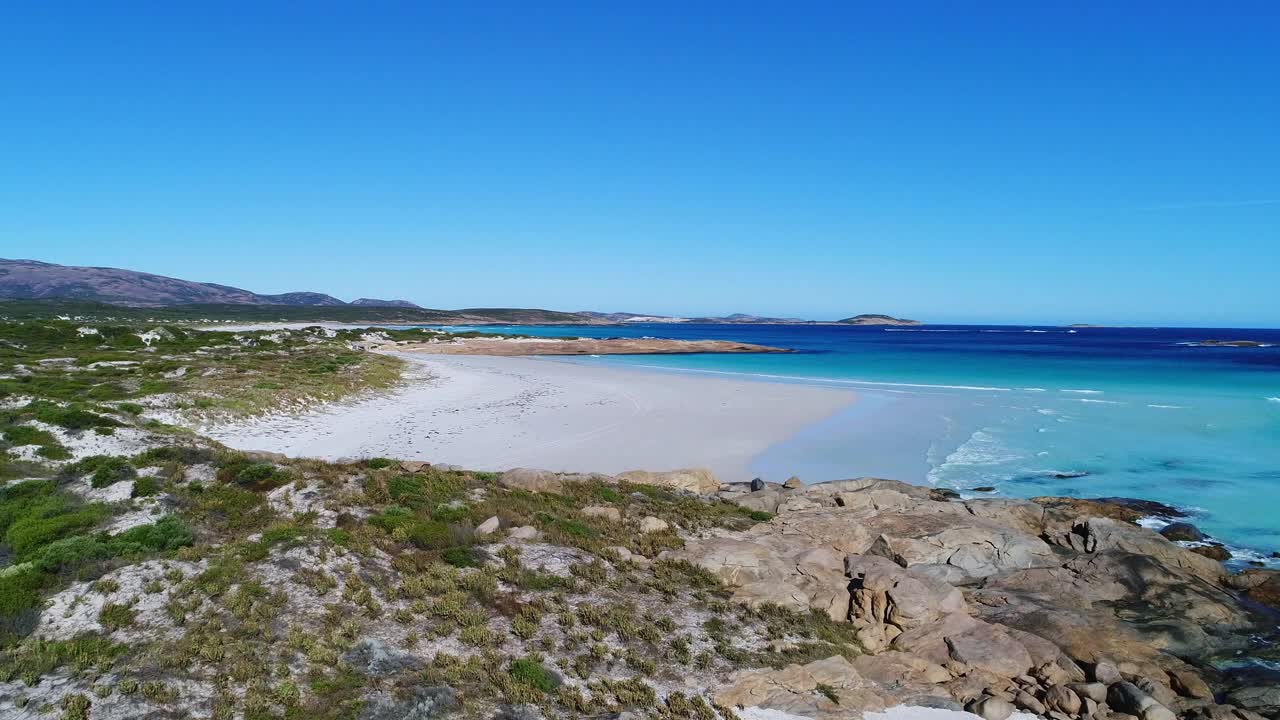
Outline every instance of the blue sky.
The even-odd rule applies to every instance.
[[[1076,322],[1280,326],[1280,52],[1274,40],[1280,9],[1275,3],[333,3],[28,3],[5,9],[0,48],[0,256],[131,268],[271,292],[307,289],[343,296],[403,297],[431,307],[518,306],[688,314],[741,312],[827,318],[880,311],[940,322]]]

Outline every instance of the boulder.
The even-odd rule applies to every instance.
[[[1189,547],[1189,551],[1197,554],[1220,562],[1224,562],[1232,558],[1232,554],[1223,545],[1215,543],[1200,545]]]
[[[1001,627],[984,623],[981,626],[960,634],[949,636],[945,638],[952,659],[1003,677],[1014,677],[1028,672],[1033,667],[1033,662],[1026,648]]]
[[[1199,674],[1189,669],[1175,669],[1167,671],[1171,688],[1184,697],[1200,699],[1211,699],[1215,696],[1212,690]]]
[[[894,523],[877,523],[884,529],[866,552],[888,558],[906,567],[921,564],[947,564],[958,568],[973,578],[987,577],[1006,570],[1051,565],[1056,560],[1051,549],[1041,539],[992,523],[981,523],[950,517],[899,515]]]
[[[1078,715],[1082,706],[1082,699],[1069,688],[1059,685],[1054,685],[1047,689],[1044,696],[1044,704],[1048,709],[1058,711],[1070,716]]]
[[[560,475],[551,471],[523,468],[517,468],[501,473],[498,478],[498,483],[504,487],[538,493],[542,492],[559,493],[563,491],[563,482]]]
[[[541,532],[532,526],[520,526],[511,529],[508,534],[508,539],[513,541],[536,542],[542,538]]]
[[[713,537],[688,541],[683,549],[666,553],[661,556],[691,562],[711,572],[733,588],[733,599],[753,607],[766,604],[775,604],[801,611],[816,609],[839,621],[847,620],[849,612],[849,582],[844,575],[841,555],[828,548],[815,547],[800,537],[793,540],[775,538],[773,543],[758,542],[743,538]]]
[[[1176,720],[1176,715],[1145,692],[1136,685],[1130,682],[1121,681],[1110,685],[1108,692],[1108,705],[1113,709],[1119,712],[1135,716],[1143,720]]]
[[[1067,684],[1067,687],[1074,692],[1081,698],[1091,700],[1096,703],[1101,704],[1106,702],[1108,688],[1106,684],[1099,682],[1074,682]]]
[[[1047,709],[1043,703],[1025,690],[1020,690],[1015,694],[1014,703],[1017,707],[1039,716],[1045,715]]]
[[[580,512],[584,516],[595,519],[601,519],[610,522],[616,523],[621,522],[622,517],[621,513],[617,508],[608,506],[589,506],[581,508]]]
[[[950,613],[963,612],[967,609],[963,596],[957,588],[928,577],[917,577],[889,560],[878,556],[850,555],[844,559],[845,574],[852,579],[851,617],[869,622],[893,625],[902,630],[908,630],[931,623]]]
[[[802,487],[803,483],[798,476],[791,476],[783,483],[783,487],[787,489],[797,489]]]
[[[413,473],[421,472],[431,468],[431,464],[427,462],[406,460],[399,463],[401,469],[406,472]]]
[[[500,523],[498,516],[493,516],[476,526],[474,531],[476,535],[488,535],[494,533],[499,529]]]
[[[1197,528],[1193,524],[1185,522],[1175,522],[1160,528],[1159,533],[1166,538],[1172,541],[1188,541],[1199,542],[1205,540],[1205,535]]]
[[[1260,569],[1249,569],[1231,578],[1230,584],[1234,587],[1244,590],[1246,596],[1252,601],[1275,608],[1280,609],[1280,570]]]
[[[1015,709],[1011,702],[992,696],[986,696],[967,705],[966,710],[986,720],[1007,720],[1013,713]]]
[[[640,485],[647,485],[688,492],[699,495],[712,495],[718,492],[721,482],[707,469],[682,469],[665,472],[652,472],[640,470],[627,471],[618,475],[618,480]]]
[[[1271,685],[1263,686],[1250,686],[1235,688],[1227,693],[1226,700],[1232,704],[1252,711],[1273,716],[1280,712],[1280,685]]]
[[[1094,666],[1091,673],[1094,681],[1107,686],[1123,681],[1123,677],[1115,664],[1107,660],[1100,660]]]
[[[752,479],[750,483],[750,490],[753,492],[757,492],[761,491],[765,489],[765,483],[762,479],[757,477]]]
[[[765,669],[740,670],[732,673],[714,695],[715,703],[725,707],[752,707],[795,715],[848,718],[860,717],[861,711],[877,711],[899,703],[870,681],[862,677],[851,663],[843,657],[837,656],[803,665],[789,665],[779,670]],[[856,714],[844,714],[844,709]]]
[[[664,531],[670,527],[667,521],[653,516],[646,516],[640,520],[639,525],[640,532],[645,534]]]

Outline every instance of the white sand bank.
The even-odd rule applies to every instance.
[[[236,448],[326,459],[381,456],[457,465],[476,470],[501,470],[517,467],[613,473],[631,469],[665,470],[686,467],[708,467],[725,481],[746,480],[749,460],[771,445],[851,404],[856,396],[845,390],[640,371],[524,357],[434,356],[401,354],[411,365],[408,385],[385,396],[340,404],[298,416],[277,416],[199,429],[211,437]]]

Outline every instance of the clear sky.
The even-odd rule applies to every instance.
[[[332,3],[310,2],[11,3],[0,18],[0,256],[123,267],[273,292],[308,289],[342,296],[403,297],[431,307],[526,306],[681,314],[753,313],[826,318],[878,311],[940,322],[1075,322],[1280,326],[1280,4],[1273,2],[954,2]]]

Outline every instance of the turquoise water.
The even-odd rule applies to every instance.
[[[889,477],[964,490],[991,485],[1004,495],[1130,496],[1170,503],[1192,513],[1194,523],[1236,549],[1243,558],[1260,558],[1280,549],[1280,330],[1033,328],[942,326],[924,328],[649,324],[635,326],[503,328],[530,334],[728,339],[794,348],[795,354],[601,357],[574,361],[857,389],[860,400],[849,409],[766,451],[754,461],[753,472],[775,481],[796,473],[809,482],[865,475]],[[1210,339],[1252,339],[1265,347],[1208,347],[1199,342]]]

